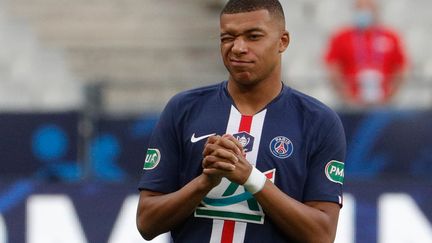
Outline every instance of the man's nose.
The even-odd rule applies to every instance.
[[[238,55],[242,54],[247,53],[248,49],[247,47],[247,43],[242,39],[244,38],[238,38],[236,39],[235,39],[233,44],[232,51],[234,54]]]

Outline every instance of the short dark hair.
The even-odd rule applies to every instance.
[[[229,0],[221,12],[221,15],[226,14],[231,14],[249,12],[261,10],[267,10],[270,14],[279,18],[285,22],[285,18],[283,8],[278,0]]]

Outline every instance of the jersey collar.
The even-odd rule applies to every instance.
[[[282,87],[280,92],[277,97],[276,97],[271,101],[261,110],[256,113],[258,113],[265,109],[269,108],[270,106],[280,100],[280,98],[284,96],[285,95],[289,95],[291,92],[291,88],[285,85],[283,81],[281,81],[282,83]],[[238,110],[231,96],[228,91],[227,84],[228,86],[228,81],[226,80],[222,82],[221,82],[220,86],[222,90],[223,96],[224,100],[225,99]]]

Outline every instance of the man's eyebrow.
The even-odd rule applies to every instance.
[[[257,27],[256,28],[252,28],[245,31],[244,33],[259,32],[263,32],[265,31],[261,28]]]
[[[261,28],[257,27],[249,29],[248,29],[242,32],[235,32],[235,33],[232,31],[228,31],[230,30],[222,32],[220,34],[221,37],[228,35],[235,35],[244,34],[248,34],[252,32],[263,32],[265,31]]]
[[[220,35],[220,37],[227,36],[228,35],[232,35],[230,33],[226,32],[221,32]]]

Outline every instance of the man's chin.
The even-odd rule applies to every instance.
[[[237,85],[245,87],[250,87],[255,85],[259,82],[257,80],[253,79],[233,79],[233,83],[234,81]]]
[[[233,75],[231,75],[231,79],[232,78],[234,82],[244,85],[250,85],[256,82],[255,80],[249,72],[244,72],[240,73],[237,73]]]

